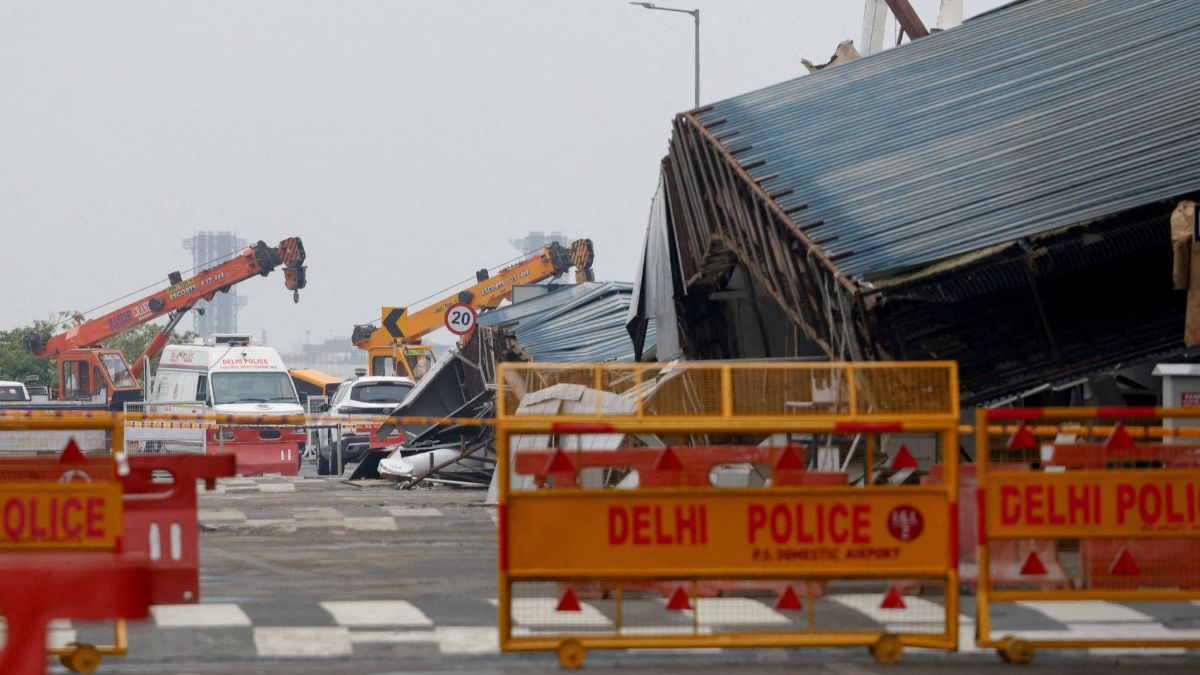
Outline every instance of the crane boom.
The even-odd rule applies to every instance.
[[[77,318],[76,325],[56,336],[35,332],[24,336],[26,350],[37,356],[58,360],[58,398],[63,400],[100,402],[118,410],[125,401],[136,400],[145,357],[154,358],[162,351],[179,320],[201,300],[210,300],[219,292],[226,292],[235,284],[257,275],[266,276],[279,267],[283,267],[285,284],[298,302],[298,291],[306,286],[305,252],[300,238],[294,237],[282,240],[276,248],[260,241],[231,259],[204,270],[185,281],[177,271],[169,275],[170,286],[92,320]],[[118,350],[100,348],[101,342],[131,328],[169,314],[169,324],[153,338],[132,368]]]
[[[31,334],[26,336],[26,347],[33,355],[55,359],[64,351],[99,346],[101,342],[137,325],[151,321],[171,312],[186,311],[202,299],[211,300],[217,292],[227,291],[231,286],[256,275],[265,276],[281,265],[285,266],[285,286],[296,292],[305,285],[304,249],[300,238],[289,238],[281,241],[278,247],[271,247],[261,241],[246,249],[237,257],[200,272],[187,280],[180,279],[177,273],[171,275],[172,285],[95,319],[80,322],[68,330],[52,337],[44,334]]]
[[[477,272],[475,284],[464,290],[450,295],[412,312],[406,307],[383,307],[379,327],[373,324],[355,325],[352,336],[352,344],[368,352],[371,375],[391,375],[378,365],[391,357],[396,370],[401,370],[405,361],[396,353],[399,348],[419,342],[421,338],[444,326],[444,314],[447,308],[457,303],[466,303],[478,310],[495,309],[505,300],[511,300],[514,286],[521,284],[531,284],[550,278],[560,277],[574,267],[577,282],[593,280],[592,264],[594,259],[593,247],[590,238],[573,241],[569,247],[553,242],[519,263],[502,269],[494,275],[489,275],[486,269]],[[419,347],[430,359],[433,351],[426,347]]]

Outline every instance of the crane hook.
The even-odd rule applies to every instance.
[[[298,290],[294,290],[293,293],[293,299],[294,303],[298,303],[299,301],[299,295]]]

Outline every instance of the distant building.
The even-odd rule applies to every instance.
[[[208,338],[217,333],[236,333],[238,329],[237,324],[237,311],[247,304],[248,298],[240,296],[235,285],[226,293],[218,293],[211,302],[201,300],[195,307],[204,309],[204,313],[192,312],[195,330],[202,338]],[[247,245],[247,241],[228,231],[200,231],[192,237],[183,240],[184,249],[191,252],[196,270],[211,267],[242,251]]]
[[[557,242],[564,245],[570,245],[570,239],[560,231],[553,231],[548,233],[540,231],[530,231],[525,237],[509,240],[511,244],[521,253],[526,253],[538,250],[548,245],[552,242]]]

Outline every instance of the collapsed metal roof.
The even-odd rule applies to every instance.
[[[1200,93],[1200,14],[1189,0],[1024,0],[904,46],[677,115],[665,170],[670,257],[659,253],[657,264],[681,267],[675,296],[685,354],[690,358],[791,357],[819,350],[837,359],[949,359],[959,361],[964,402],[986,401],[1046,382],[1063,382],[1183,347],[1185,295],[1173,288],[1170,215],[1180,200],[1200,196],[1200,111],[1193,103]],[[807,341],[779,339],[800,330]]]
[[[819,256],[831,260],[842,275],[869,280],[1200,189],[1199,134],[1200,13],[1193,0],[1027,0],[973,19],[961,26],[885,52],[713,104],[693,114],[708,136],[790,220]]]
[[[513,330],[520,345],[535,361],[550,362],[634,361],[634,346],[625,325],[633,289],[631,282],[588,282],[558,286],[545,294],[481,314],[478,321],[481,326],[504,326]],[[653,326],[646,337],[646,345],[654,345]]]

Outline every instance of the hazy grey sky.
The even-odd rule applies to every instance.
[[[692,18],[631,6],[622,0],[341,1],[67,2],[0,0],[0,328],[7,329],[62,310],[90,308],[192,266],[181,240],[199,230],[233,230],[250,241],[302,236],[309,256],[309,287],[294,306],[280,274],[246,281],[238,289],[251,300],[239,316],[239,326],[283,349],[302,343],[308,328],[314,341],[349,336],[352,324],[376,318],[382,305],[404,305],[516,255],[507,240],[533,230],[556,230],[595,240],[597,278],[631,281],[673,114],[692,106]],[[714,101],[799,76],[802,58],[823,62],[841,39],[859,39],[863,2],[856,0],[680,0],[659,5],[701,9],[701,101]],[[927,25],[936,20],[937,0],[913,0]],[[967,16],[1004,4],[999,0],[965,0]]]

